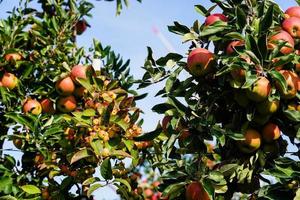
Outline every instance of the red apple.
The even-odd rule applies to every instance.
[[[87,24],[86,20],[82,19],[84,20],[79,20],[76,24],[75,26],[76,28],[77,35],[81,35],[87,28],[88,24]]]
[[[77,106],[77,103],[74,96],[68,96],[66,97],[61,97],[57,102],[57,106],[58,110],[60,110],[62,112],[66,113],[71,112],[75,110]]]
[[[247,90],[247,94],[248,98],[252,100],[252,101],[259,102],[264,101],[268,97],[271,90],[271,86],[270,81],[266,78],[262,76],[260,77],[259,77],[257,81],[252,85],[252,87]]]
[[[255,151],[260,147],[261,143],[261,136],[259,132],[253,129],[247,129],[244,133],[244,140],[238,142],[238,146],[241,151],[245,153],[251,153]]]
[[[226,54],[229,55],[235,52],[234,48],[238,46],[244,46],[245,42],[240,40],[236,41],[232,41],[231,44],[230,42],[226,49]]]
[[[71,78],[71,77],[68,76],[64,78],[58,81],[57,81],[55,86],[58,93],[64,96],[66,96],[70,95],[74,92],[75,88],[75,85]]]
[[[42,107],[42,110],[44,113],[53,114],[55,113],[55,109],[54,108],[53,103],[50,99],[46,98],[42,100],[41,99],[40,103]]]
[[[17,86],[18,82],[18,78],[13,74],[11,73],[5,72],[3,76],[0,81],[1,82],[1,86],[8,88],[12,90],[13,89]]]
[[[292,37],[296,38],[300,38],[300,18],[295,17],[291,17],[289,18],[284,20],[282,24],[283,29],[289,33]]]
[[[215,13],[217,14],[213,14],[207,17],[205,21],[205,25],[208,26],[213,24],[217,21],[222,21],[227,22],[228,20],[228,19],[225,15],[220,13]]]
[[[73,67],[71,71],[71,77],[74,82],[78,84],[78,81],[75,79],[78,78],[87,79],[87,73],[89,69],[90,71],[90,68],[82,65],[77,65],[73,66]]]
[[[21,54],[17,53],[7,53],[9,54],[5,54],[4,59],[9,62],[10,61],[18,61],[23,59],[21,58],[23,58]]]
[[[269,37],[268,48],[272,50],[276,48],[278,40],[279,41],[281,41],[286,42],[285,46],[283,46],[280,50],[281,53],[284,54],[288,54],[294,51],[294,47],[295,43],[294,40],[289,33],[283,30],[282,30],[274,35],[273,34],[270,38]]]
[[[162,121],[162,127],[164,131],[167,131],[167,129],[171,120],[172,120],[172,117],[170,116],[165,116]]]
[[[196,181],[193,182],[187,186],[185,196],[186,196],[186,200],[210,200],[210,198],[208,194],[203,187],[202,184]]]
[[[282,97],[282,98],[286,99],[290,99],[294,98],[297,94],[297,92],[300,88],[299,84],[300,84],[299,78],[297,74],[291,71],[287,70],[280,70],[279,72],[283,75],[286,81],[287,85],[287,89],[285,92],[283,89],[279,84],[277,84],[279,91]]]
[[[33,99],[28,99],[23,105],[23,112],[26,113],[30,113],[34,115],[38,115],[41,114],[42,110],[42,106],[41,105],[37,100]]]
[[[213,66],[212,66],[214,58],[214,54],[206,49],[202,48],[197,48],[193,50],[192,50],[189,55],[187,61],[187,66],[190,73],[195,76],[201,76],[206,74],[211,71]]]
[[[272,123],[270,123],[266,124],[263,128],[262,133],[263,138],[265,142],[270,142],[268,143],[275,141],[273,140],[277,140],[280,137],[281,133],[280,135],[280,130],[278,126],[276,124]]]
[[[292,6],[294,7],[289,7],[285,12],[285,18],[293,17],[297,17],[300,18],[300,6]]]

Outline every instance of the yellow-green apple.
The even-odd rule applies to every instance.
[[[292,17],[296,17],[300,18],[300,6],[294,6],[290,7],[285,11],[285,15],[283,16],[286,18]]]
[[[277,86],[281,95],[282,98],[287,99],[291,99],[295,97],[299,88],[299,78],[297,74],[291,71],[287,70],[280,70],[279,72],[283,75],[287,84],[287,88],[285,91],[284,88],[279,84],[277,84]]]
[[[196,48],[190,52],[187,61],[187,66],[190,73],[195,76],[201,76],[206,74],[212,70],[214,62],[214,54],[206,49],[202,48]]]
[[[256,103],[256,108],[259,113],[263,115],[267,115],[275,113],[277,111],[279,107],[280,102],[279,100],[269,101],[268,99],[264,101],[257,104]]]
[[[233,48],[240,46],[244,46],[245,44],[245,42],[241,40],[236,40],[238,41],[234,41],[230,42],[226,49],[226,54],[229,55],[234,53],[235,51],[235,49]]]
[[[254,83],[246,92],[249,99],[253,101],[258,102],[264,101],[268,97],[271,90],[271,86],[270,82],[266,77],[260,76]]]
[[[284,54],[288,54],[293,52],[294,50],[294,46],[295,44],[294,40],[291,35],[287,32],[283,30],[280,31],[274,35],[272,35],[269,39],[268,44],[268,48],[272,50],[276,48],[278,44],[279,40],[281,42],[285,42],[285,44],[280,50],[281,53]]]
[[[57,81],[55,86],[58,93],[64,96],[66,96],[71,95],[74,91],[75,89],[75,85],[70,76],[68,76],[64,78],[59,80],[60,81]]]
[[[57,106],[58,110],[60,110],[62,112],[66,113],[71,112],[75,110],[77,106],[77,103],[74,96],[70,95],[72,96],[63,97],[59,98],[57,102]]]
[[[34,115],[38,115],[41,114],[42,110],[42,107],[38,100],[32,99],[27,99],[23,105],[23,112],[26,113],[30,113]]]
[[[238,146],[241,151],[245,153],[251,153],[255,151],[260,148],[261,142],[261,136],[259,132],[253,129],[247,129],[244,133],[244,140],[238,142]]]
[[[283,29],[288,32],[291,36],[295,38],[299,38],[300,36],[300,18],[296,17],[291,17],[286,19],[285,19],[282,24]]]
[[[210,200],[210,198],[208,194],[203,187],[202,184],[197,181],[195,181],[191,183],[186,187],[185,198],[187,200]]]
[[[210,15],[206,18],[205,23],[206,27],[207,26],[211,25],[218,21],[220,21],[227,22],[228,20],[228,18],[223,14],[219,13],[215,13],[215,14]]]
[[[18,61],[23,59],[21,58],[23,58],[21,54],[14,52],[16,53],[11,53],[5,54],[4,59],[7,61]]]
[[[280,136],[281,135],[279,127],[275,124],[270,122],[268,123],[263,127],[262,132],[262,136],[265,142],[271,142],[278,139]]]
[[[40,102],[41,106],[42,106],[42,110],[44,113],[53,114],[55,113],[55,111],[53,103],[50,99],[46,98],[44,100],[43,98]]]
[[[1,83],[0,85],[7,88],[11,89],[11,90],[15,88],[18,84],[18,79],[15,75],[11,73],[5,72],[3,76],[0,81]]]

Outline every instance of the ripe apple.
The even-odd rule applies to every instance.
[[[300,18],[295,17],[291,17],[286,19],[285,19],[282,24],[283,29],[288,32],[291,36],[295,38],[299,38],[300,36]]]
[[[230,72],[233,79],[237,81],[241,82],[245,80],[246,70],[241,68],[237,69],[235,69]]]
[[[50,198],[50,194],[49,193],[48,188],[46,188],[42,190],[41,193],[42,199],[47,200]]]
[[[87,93],[87,92],[86,88],[82,87],[76,87],[74,92],[74,96],[79,98],[85,96],[83,95]]]
[[[293,52],[294,51],[294,47],[295,43],[294,40],[289,33],[283,30],[282,30],[274,35],[273,35],[269,38],[268,47],[268,48],[272,50],[276,48],[278,41],[286,42],[284,46],[280,49],[280,52],[283,54],[288,54]]]
[[[91,68],[86,66],[80,65],[77,65],[73,66],[73,67],[71,71],[71,77],[74,82],[78,84],[78,81],[75,79],[78,78],[87,79],[87,74],[90,69],[91,71]]]
[[[211,71],[213,66],[214,54],[206,49],[202,48],[197,48],[193,50],[192,50],[189,55],[187,61],[187,66],[190,73],[195,76],[201,76],[206,74]]]
[[[11,90],[15,88],[18,84],[18,79],[15,75],[11,73],[5,72],[3,76],[0,81],[1,82],[1,86],[8,88]]]
[[[297,17],[300,18],[300,6],[292,6],[294,7],[289,7],[285,12],[285,18],[293,17]]]
[[[256,102],[260,102],[264,100],[268,97],[271,90],[271,86],[270,81],[266,78],[262,76],[260,76],[254,84],[248,89],[246,93],[249,99]]]
[[[287,85],[287,89],[285,92],[282,87],[278,84],[277,85],[278,88],[282,98],[285,99],[291,99],[295,97],[299,88],[299,78],[297,74],[291,71],[287,70],[280,70],[279,72],[283,75],[286,81]]]
[[[66,96],[70,95],[74,92],[75,88],[75,85],[71,78],[71,77],[68,76],[64,78],[58,81],[57,81],[55,86],[58,93],[64,96]]]
[[[14,52],[16,53],[11,53],[5,54],[4,59],[9,62],[10,61],[18,61],[23,59],[21,58],[23,58],[21,54]]]
[[[74,96],[66,96],[68,97],[63,97],[59,98],[59,100],[57,102],[57,106],[58,110],[60,110],[62,112],[66,113],[71,112],[75,110],[77,106],[77,103]]]
[[[224,14],[218,13],[214,13],[216,14],[213,14],[207,17],[205,21],[205,25],[208,26],[213,24],[218,21],[220,21],[227,22],[228,20],[228,19]]]
[[[53,114],[55,113],[55,111],[53,103],[50,99],[46,98],[42,100],[41,99],[40,103],[42,107],[42,110],[44,113]]]
[[[150,188],[148,188],[144,190],[144,193],[145,197],[149,197],[153,196],[154,193],[153,192]]]
[[[277,125],[273,123],[270,123],[266,124],[263,128],[262,132],[262,136],[264,140],[264,141],[269,143],[275,141],[273,140],[277,140],[280,136],[281,135],[280,130],[278,126],[279,125]]]
[[[185,198],[187,200],[210,200],[210,198],[208,194],[203,187],[202,184],[196,181],[195,181],[191,183],[186,187]]]
[[[77,35],[81,35],[87,28],[88,24],[87,24],[86,20],[82,19],[83,20],[80,20],[77,22],[75,26],[76,28]]]
[[[41,105],[37,100],[33,99],[28,99],[23,105],[23,112],[26,113],[30,113],[34,115],[38,115],[41,114],[42,110],[42,106]]]
[[[166,132],[170,122],[172,119],[172,117],[170,116],[165,116],[162,121],[162,129]]]
[[[226,54],[229,55],[233,54],[235,52],[234,48],[238,46],[244,46],[245,44],[245,42],[241,40],[236,40],[238,41],[233,41],[230,43],[229,44],[226,49]]]
[[[265,115],[273,114],[274,113],[278,110],[280,102],[279,100],[269,101],[268,99],[264,101],[257,104],[256,107],[257,110],[260,114]]]
[[[253,129],[247,129],[244,133],[244,140],[238,142],[238,146],[241,151],[245,153],[252,153],[258,149],[260,147],[261,143],[261,136],[259,132]]]

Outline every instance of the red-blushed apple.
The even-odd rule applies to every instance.
[[[241,82],[245,80],[246,72],[246,70],[241,68],[237,69],[233,69],[230,73],[233,79],[237,81]]]
[[[187,60],[187,64],[188,70],[192,75],[197,76],[202,76],[212,71],[213,66],[214,62],[214,54],[206,49],[202,48],[196,48],[190,52]]]
[[[63,97],[59,98],[57,102],[57,106],[58,110],[64,113],[66,113],[71,112],[75,110],[77,106],[77,103],[75,97],[71,95],[72,96]]]
[[[23,105],[23,112],[26,113],[30,113],[34,115],[38,115],[41,114],[42,110],[42,107],[38,100],[32,99],[27,99]]]
[[[291,6],[293,7],[289,7],[285,12],[285,18],[293,17],[297,17],[300,18],[300,6]]]
[[[44,100],[43,98],[40,102],[40,103],[42,107],[42,112],[50,114],[54,114],[55,112],[54,106],[52,101],[50,99],[46,98]]]
[[[241,151],[245,153],[252,153],[258,149],[260,149],[259,148],[261,144],[261,136],[259,132],[253,129],[247,129],[244,133],[244,140],[238,142],[238,146]]]
[[[277,88],[278,88],[282,98],[286,99],[290,99],[294,98],[297,94],[298,89],[299,85],[299,78],[297,74],[291,71],[287,70],[280,70],[279,72],[283,75],[286,81],[287,85],[287,90],[284,90],[284,88],[282,88],[280,84],[277,84]]]
[[[247,93],[248,98],[253,101],[258,102],[264,101],[268,97],[271,90],[271,86],[270,82],[266,77],[260,76],[254,84],[248,89],[246,93]]]
[[[1,86],[8,88],[11,90],[15,88],[18,84],[18,79],[15,75],[11,73],[5,72],[3,76],[0,81],[1,82]]]
[[[264,101],[257,104],[256,103],[256,108],[259,113],[263,115],[267,115],[275,113],[277,111],[279,107],[280,102],[279,100],[269,101],[268,99]]]
[[[293,52],[294,51],[294,47],[295,43],[294,40],[291,35],[287,32],[283,30],[282,30],[277,33],[273,35],[269,38],[268,44],[268,48],[272,50],[276,48],[278,44],[279,41],[284,42],[286,42],[284,46],[280,49],[280,52],[283,54],[288,54]]]
[[[282,24],[283,29],[289,33],[292,37],[296,38],[300,38],[300,18],[295,17],[291,17],[289,18],[284,20]]]
[[[77,35],[80,35],[87,29],[88,25],[86,21],[87,20],[81,19],[83,20],[79,20],[76,24],[75,26],[76,28]]]
[[[296,63],[295,66],[295,70],[296,72],[300,72],[300,63]],[[300,55],[300,50],[296,50],[295,52],[299,57]]]
[[[262,132],[262,136],[264,140],[264,141],[269,143],[275,141],[273,140],[277,140],[280,136],[281,135],[280,130],[278,126],[279,125],[277,125],[273,123],[267,123],[263,128]]]
[[[162,121],[162,127],[164,131],[167,131],[167,129],[171,120],[172,120],[172,116],[165,116]]]
[[[206,18],[205,23],[206,27],[207,26],[211,25],[218,21],[220,21],[227,22],[228,20],[228,18],[223,14],[219,13],[215,13],[215,14],[210,15]]]
[[[208,194],[203,187],[202,184],[196,181],[195,181],[191,183],[186,187],[186,191],[185,194],[186,200],[210,200],[210,198]]]
[[[22,55],[19,53],[7,53],[9,54],[5,54],[4,59],[9,62],[12,61],[19,61],[23,59]]]
[[[244,46],[245,44],[245,42],[241,40],[236,40],[238,41],[234,41],[230,42],[226,49],[226,54],[229,55],[233,54],[235,51],[234,47],[235,49],[235,47]]]
[[[84,94],[88,93],[87,92],[86,88],[82,87],[76,87],[74,92],[74,96],[80,98],[84,96]]]
[[[72,78],[68,76],[64,78],[59,80],[60,81],[57,81],[55,86],[57,91],[60,95],[66,96],[70,95],[74,92],[75,88],[75,85],[72,79],[70,79]]]
[[[86,66],[80,65],[76,65],[72,67],[71,73],[71,77],[74,82],[78,84],[78,80],[77,82],[76,78],[88,79],[87,78],[88,69],[89,71],[91,68]]]

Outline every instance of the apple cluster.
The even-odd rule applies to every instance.
[[[245,140],[237,142],[240,150],[245,153],[252,153],[259,149],[264,142],[264,146],[267,150],[271,143],[278,148],[278,144],[274,142],[280,137],[281,133],[279,126],[272,118],[278,111],[285,109],[299,111],[299,100],[297,96],[300,89],[299,67],[299,63],[293,63],[293,68],[290,68],[290,63],[285,63],[281,65],[275,63],[281,61],[282,56],[290,54],[295,54],[295,58],[299,53],[297,41],[300,36],[300,32],[297,31],[300,24],[300,6],[295,6],[286,10],[284,19],[281,27],[278,27],[276,31],[267,38],[267,47],[270,52],[276,50],[280,51],[279,56],[273,59],[270,65],[266,66],[260,66],[253,62],[251,56],[242,53],[246,45],[244,40],[236,40],[229,42],[223,52],[226,57],[239,60],[239,63],[245,64],[227,70],[229,75],[227,78],[233,90],[234,99],[238,105],[244,108],[254,105],[255,109],[255,114],[249,126],[242,128]],[[197,47],[189,53],[187,61],[187,69],[191,74],[197,78],[204,77],[216,72],[218,63],[222,57],[213,53],[206,49]],[[223,14],[216,13],[211,15],[206,18],[204,26],[210,26],[219,21],[228,22],[227,17]],[[272,70],[285,81],[282,84],[268,73]],[[242,87],[249,82],[249,75],[255,76],[255,80],[252,82],[250,87]],[[243,65],[249,66],[247,69]]]

